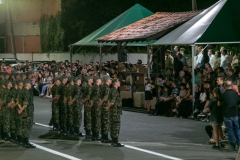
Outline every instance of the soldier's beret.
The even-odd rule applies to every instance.
[[[59,78],[55,77],[52,79],[52,80],[54,84],[57,80],[61,80]]]
[[[13,80],[12,83],[14,85],[18,84],[17,83],[17,80]]]
[[[74,82],[78,82],[76,81],[81,80],[81,77],[75,77],[74,80]]]
[[[61,81],[62,81],[68,77],[65,76],[63,76],[59,78],[60,80]]]
[[[31,81],[29,80],[25,80],[23,81],[24,85],[29,84],[27,83],[31,84]]]
[[[113,79],[109,76],[105,76],[101,79],[104,79],[102,80],[106,82],[107,80],[111,80]]]
[[[68,81],[71,82],[73,81],[74,83],[74,77],[70,77],[69,76]]]
[[[97,80],[102,79],[99,77],[94,77],[93,79],[95,84],[97,81]]]
[[[88,80],[92,79],[94,78],[90,76],[86,76],[85,79],[85,81],[90,81]]]
[[[115,79],[117,78],[113,79],[112,78],[112,83],[119,82],[119,79]]]

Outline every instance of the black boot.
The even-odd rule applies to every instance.
[[[25,148],[36,148],[36,146],[35,146],[30,143],[29,144],[29,139],[27,138],[25,138],[24,142],[25,140]]]
[[[53,130],[56,131],[60,131],[59,124],[55,123],[53,126]]]
[[[124,147],[124,145],[118,142],[118,138],[113,138],[113,140],[111,144],[111,146],[116,147]]]
[[[104,135],[104,139],[103,139],[102,143],[111,143],[113,141],[108,138],[108,135]]]
[[[9,140],[13,143],[16,143],[17,141],[16,135],[12,133],[11,136],[11,140]]]
[[[17,143],[18,145],[22,145],[22,138],[19,134],[17,137]]]
[[[6,141],[10,141],[11,139],[11,138],[10,134],[5,132],[4,135],[4,140]]]
[[[85,139],[90,140],[91,140],[92,136],[91,131],[90,130],[86,130],[86,132]]]
[[[100,136],[99,138],[99,133],[98,132],[94,132],[93,135],[92,140],[95,141],[101,141]]]

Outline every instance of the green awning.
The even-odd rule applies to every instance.
[[[195,44],[219,44],[224,43],[222,44],[233,43],[240,43],[240,10],[239,8],[240,4],[240,0],[221,0],[216,3],[193,18],[174,30],[158,40],[152,45],[172,45]]]
[[[100,44],[96,39],[100,37],[110,33],[116,30],[126,26],[142,19],[154,14],[150,11],[144,7],[139,4],[137,4],[135,5],[120,15],[103,26],[98,29],[79,41],[71,45],[74,46],[95,46]],[[131,42],[133,43],[129,43],[128,46],[145,46],[149,44],[149,42]],[[116,45],[116,43],[100,43],[103,45],[107,45],[109,46]]]

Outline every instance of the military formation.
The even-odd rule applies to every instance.
[[[95,141],[100,141],[103,143],[111,143],[112,146],[119,147],[124,146],[118,142],[120,127],[120,116],[122,113],[121,107],[122,107],[121,101],[118,90],[120,83],[117,79],[111,79],[108,75],[102,78],[96,77],[88,77],[83,80],[79,77],[74,77],[66,78],[68,77],[53,78],[53,85],[51,90],[52,94],[52,99],[50,99],[52,110],[52,116],[51,121],[54,131],[58,131],[58,134],[63,134],[69,136],[74,136],[83,137],[83,134],[79,131],[82,123],[82,111],[84,110],[84,118],[85,139]],[[9,74],[5,72],[0,72],[0,139],[21,145],[22,146],[28,148],[34,148],[36,147],[29,142],[29,138],[34,122],[34,106],[33,99],[34,95],[33,91],[32,80],[33,72],[30,72]],[[111,141],[109,138],[109,132],[111,137]]]
[[[85,139],[95,141],[100,141],[103,143],[111,143],[112,146],[119,147],[124,146],[120,143],[118,141],[120,129],[120,116],[122,113],[121,107],[122,107],[121,101],[118,90],[120,86],[120,82],[116,79],[112,79],[108,76],[104,76],[103,78],[86,76],[83,81],[80,77],[75,77],[65,78],[67,77],[53,78],[54,85],[51,90],[52,92],[52,99],[49,100],[52,104],[52,117],[51,122],[54,131],[59,131],[59,134],[63,134],[69,136],[74,136],[83,137],[83,134],[79,131],[82,123],[82,110],[84,110],[84,118]],[[111,140],[109,138],[109,134],[110,132]]]
[[[33,72],[29,72],[18,74],[9,74],[5,72],[0,72],[0,139],[4,139],[5,141],[9,141],[20,145],[27,148],[34,148],[36,147],[29,142],[29,138],[33,123],[34,123],[34,114],[33,91],[30,77],[32,77]]]

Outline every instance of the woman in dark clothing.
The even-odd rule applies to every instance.
[[[209,108],[211,112],[210,119],[210,125],[212,125],[213,129],[213,134],[214,140],[216,144],[213,147],[213,148],[218,149],[220,148],[219,143],[219,138],[222,139],[221,124],[222,126],[223,120],[222,111],[221,106],[218,106],[218,100],[221,93],[219,89],[220,88],[215,88],[210,94],[210,101],[208,107]]]

